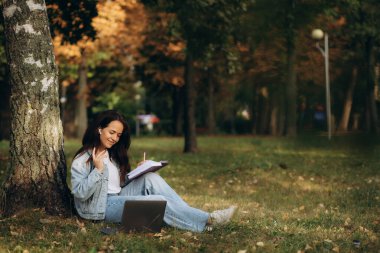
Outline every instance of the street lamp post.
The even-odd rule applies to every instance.
[[[323,32],[321,29],[314,29],[312,32],[312,38],[318,40],[324,38],[324,49],[322,49],[317,41],[316,46],[317,47],[324,57],[325,63],[325,71],[326,93],[326,104],[327,116],[328,134],[328,138],[330,141],[331,137],[332,130],[331,113],[331,103],[330,88],[329,67],[329,49],[328,34]]]

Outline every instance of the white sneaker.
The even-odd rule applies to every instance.
[[[210,215],[211,225],[215,225],[224,224],[230,221],[230,220],[234,214],[237,208],[236,206],[230,206],[230,207],[226,209],[213,211]]]

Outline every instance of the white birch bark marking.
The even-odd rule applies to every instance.
[[[8,19],[12,17],[16,11],[16,10],[21,11],[21,8],[17,6],[14,4],[11,5],[3,10],[3,14],[5,18],[9,18]]]
[[[17,34],[18,33],[22,30],[24,30],[26,33],[39,35],[41,34],[40,32],[36,32],[31,24],[25,24],[20,26],[19,24],[16,24],[15,30]]]
[[[29,55],[29,57],[24,60],[24,62],[32,65],[34,64],[38,66],[36,67],[43,67],[43,65],[40,60],[36,61],[34,60],[33,55]]]
[[[46,92],[50,86],[54,84],[54,77],[45,77],[42,81],[42,87],[41,92]]]
[[[31,11],[38,10],[42,10],[43,12],[44,8],[43,5],[39,4],[35,4],[32,0],[29,0],[26,2],[28,6]]]
[[[47,104],[43,104],[43,107],[40,112],[42,114],[44,114],[48,107],[48,105]]]

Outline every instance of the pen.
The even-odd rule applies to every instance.
[[[143,157],[143,161],[145,161],[146,155],[146,153],[144,151]]]

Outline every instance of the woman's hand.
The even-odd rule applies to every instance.
[[[102,173],[104,168],[104,164],[103,159],[107,157],[107,150],[105,150],[101,152],[98,154],[96,154],[96,150],[94,146],[93,150],[92,155],[94,165],[96,169],[98,169],[99,172]]]

